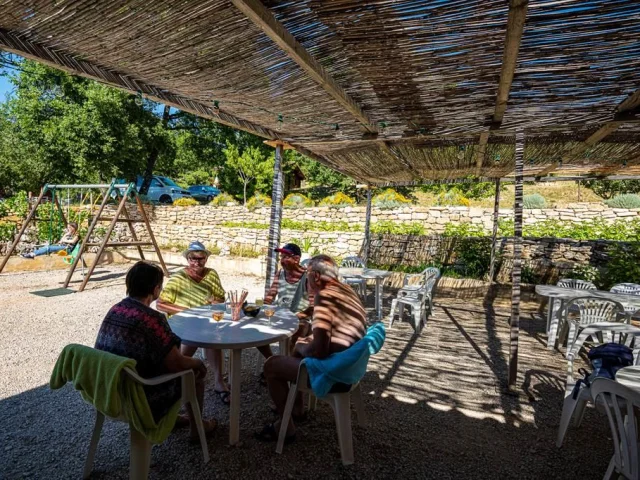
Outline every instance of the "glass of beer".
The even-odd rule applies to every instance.
[[[225,312],[221,310],[214,310],[212,314],[212,318],[217,322],[221,321],[224,318]]]
[[[269,305],[264,307],[264,311],[265,315],[268,319],[269,320],[269,324],[271,324],[271,318],[274,316],[275,312],[275,307]]]

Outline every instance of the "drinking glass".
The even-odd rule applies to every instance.
[[[271,306],[266,306],[264,309],[265,316],[268,318],[269,322],[270,326],[272,321],[271,318],[274,316],[275,312],[275,307]]]
[[[255,303],[257,306],[262,307],[264,304],[264,300],[261,298],[257,298],[255,301]]]
[[[225,312],[221,310],[214,310],[212,314],[212,318],[217,322],[221,321],[224,318]]]

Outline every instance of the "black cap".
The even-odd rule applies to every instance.
[[[274,249],[274,251],[291,255],[301,256],[301,250],[299,246],[293,243],[288,243],[279,248]]]

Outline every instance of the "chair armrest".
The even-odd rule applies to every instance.
[[[149,379],[145,379],[141,377],[134,371],[129,368],[126,368],[123,370],[137,382],[143,385],[152,386],[162,384],[177,378],[189,375],[189,374],[194,375],[193,370],[185,370],[180,372],[158,376]]]

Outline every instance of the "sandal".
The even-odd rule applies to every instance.
[[[265,425],[261,431],[254,433],[254,437],[259,440],[265,442],[274,442],[278,440],[278,434],[276,430],[274,423]],[[291,443],[295,440],[296,434],[285,436],[284,444],[287,445]]]
[[[218,396],[222,402],[222,403],[226,405],[230,405],[230,395],[231,395],[230,391],[223,391],[215,390],[214,388],[214,391]]]

